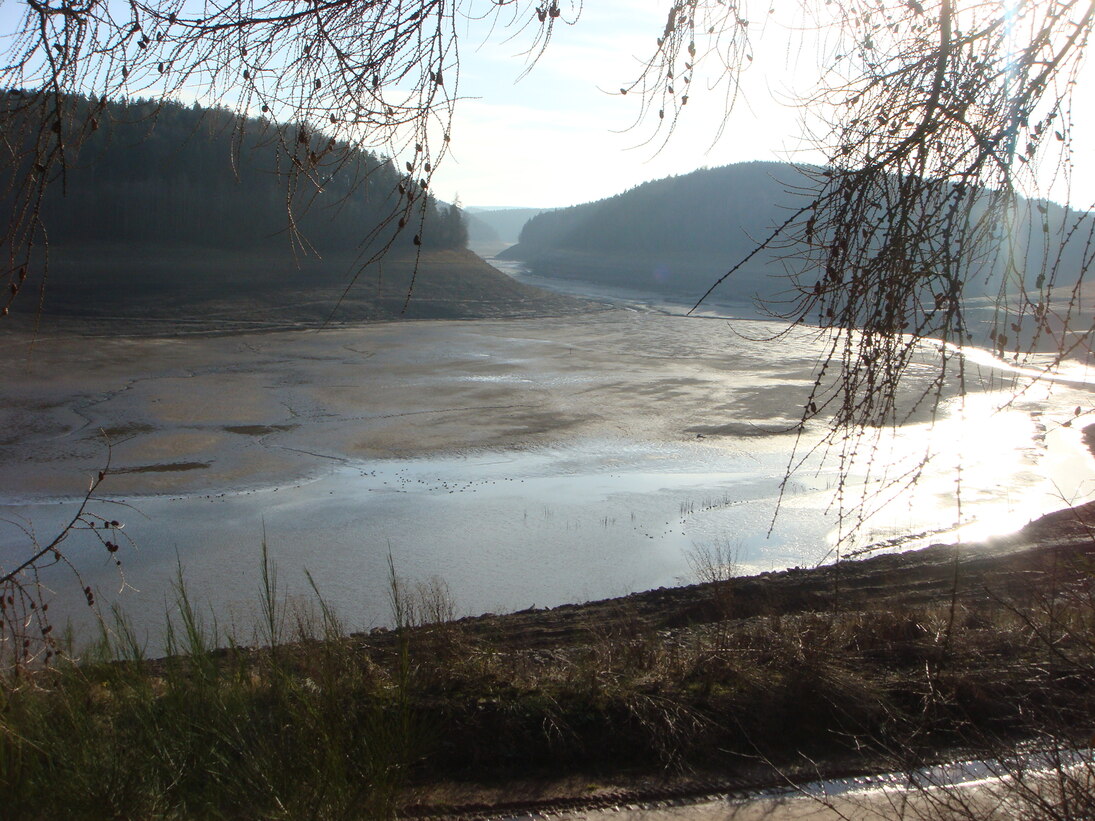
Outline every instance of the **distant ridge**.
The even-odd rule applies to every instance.
[[[498,256],[523,261],[535,274],[666,293],[686,301],[698,299],[728,267],[748,254],[775,226],[807,201],[802,196],[788,193],[805,182],[801,171],[784,163],[752,162],[696,171],[643,184],[604,200],[541,213],[531,218],[522,229],[518,243]],[[770,275],[778,258],[777,252],[762,252],[715,296],[736,301],[747,301],[759,294],[770,295],[774,286],[786,288],[786,281],[774,283]]]
[[[539,214],[527,222],[516,245],[498,254],[500,258],[523,261],[532,273],[542,277],[576,280],[645,292],[654,291],[686,304],[693,304],[732,267],[745,259],[780,225],[810,201],[806,193],[814,184],[799,167],[775,162],[751,162],[713,168],[648,182],[610,198]],[[792,284],[786,273],[798,263],[783,256],[790,252],[785,243],[778,242],[759,252],[716,289],[708,301],[738,303],[760,300],[778,301],[791,294]],[[1037,290],[1035,279],[1049,238],[1051,252],[1077,216],[1054,203],[1023,201],[1013,223],[1026,231],[1017,240],[1026,246],[1026,265],[1016,259],[1027,288]],[[989,310],[1005,276],[1001,266],[965,284],[965,296],[982,300]],[[1071,242],[1061,257],[1057,285],[1068,287],[1070,270],[1080,270],[1083,242]],[[1007,287],[1015,287],[1013,271]]]
[[[469,209],[467,214],[469,238],[470,242],[497,242],[513,244],[518,242],[521,231],[528,221],[548,209],[524,207],[507,207],[498,209],[480,208]]]

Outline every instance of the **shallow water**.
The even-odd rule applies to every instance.
[[[989,390],[945,403],[935,425],[914,423],[871,440],[876,458],[861,460],[843,497],[844,521],[836,497],[840,460],[808,461],[780,489],[792,452],[810,448],[815,431],[801,441],[762,421],[781,411],[789,418],[802,398],[802,374],[786,349],[740,343],[735,360],[695,349],[703,320],[648,316],[584,317],[541,323],[429,323],[407,330],[365,329],[349,333],[232,337],[231,368],[210,365],[207,388],[200,368],[179,379],[177,364],[82,406],[85,420],[59,434],[47,429],[35,447],[70,466],[82,452],[75,431],[105,422],[137,431],[128,447],[215,468],[158,475],[166,490],[152,495],[127,493],[97,503],[97,509],[126,523],[121,571],[94,540],[73,539],[67,549],[105,605],[117,600],[155,646],[179,566],[201,610],[248,642],[255,616],[263,534],[285,593],[306,595],[305,569],[353,629],[388,624],[387,567],[389,552],[399,575],[415,581],[437,576],[448,582],[460,613],[495,612],[603,598],[690,580],[695,555],[731,554],[742,574],[835,559],[839,536],[859,521],[854,537],[839,543],[841,556],[882,542],[888,549],[1010,532],[1043,512],[1092,497],[1095,464],[1080,441],[1079,425],[1062,426],[1090,396],[1085,384],[1045,385],[998,410],[1010,393]],[[0,487],[0,549],[14,557],[26,542],[19,527],[31,527],[45,539],[74,514],[73,497],[28,492],[33,477],[54,468],[29,457]],[[515,397],[562,424],[513,436]],[[363,438],[423,445],[408,458],[390,458],[353,444]],[[372,343],[381,353],[360,361],[324,360],[324,352]],[[88,627],[89,614],[58,594],[54,612]],[[293,411],[292,422],[268,414],[273,398]],[[262,359],[243,363],[241,349],[266,345]],[[74,584],[62,573],[49,579],[62,594]],[[638,342],[657,338],[657,350],[635,351]],[[410,419],[418,427],[380,428]],[[193,440],[206,451],[181,452]]]
[[[776,502],[791,437],[772,437],[763,450],[703,446],[580,442],[564,447],[403,460],[372,460],[338,468],[322,478],[294,485],[196,496],[131,499],[111,515],[125,520],[136,547],[126,552],[123,578],[96,549],[87,563],[86,579],[106,594],[115,589],[128,614],[140,625],[161,622],[178,563],[196,599],[207,604],[223,626],[235,624],[245,637],[253,618],[263,532],[285,589],[299,594],[308,590],[302,572],[307,567],[323,593],[356,628],[388,623],[386,564],[389,550],[399,573],[411,579],[444,578],[463,613],[495,612],[594,599],[690,580],[690,559],[705,550],[731,552],[741,573],[823,562],[833,558],[837,529],[831,502],[838,475],[834,466],[799,474],[790,484],[777,517]],[[998,448],[966,470],[966,537],[1008,532],[1055,502],[1051,482],[1041,473],[1076,447],[1072,437],[1053,436],[1045,449],[1030,444],[1038,429],[1019,410],[996,418],[980,435],[1016,445]],[[860,546],[896,538],[902,547],[946,539],[945,526],[954,513],[953,480],[942,465],[938,473],[929,472],[913,493],[899,494],[856,538]],[[73,507],[67,503],[8,510],[36,523],[41,532],[50,532]],[[1007,476],[1007,493],[998,492],[1001,476]],[[920,434],[908,431],[906,446]]]
[[[405,460],[368,460],[298,485],[198,496],[128,500],[133,507],[116,513],[138,545],[125,559],[125,608],[139,623],[155,622],[176,568],[176,552],[190,587],[215,607],[220,619],[247,622],[248,605],[255,593],[262,532],[287,588],[303,591],[302,569],[310,570],[323,593],[359,628],[387,622],[386,563],[389,549],[399,573],[411,579],[444,578],[464,612],[501,611],[601,598],[686,580],[688,554],[694,545],[730,541],[745,568],[774,567],[817,562],[825,555],[825,528],[814,515],[822,499],[781,516],[773,539],[766,539],[783,462],[778,450],[751,454],[695,445],[639,445],[594,440],[562,447]],[[61,504],[53,517],[44,505],[18,510],[47,533],[72,506]],[[90,575],[100,587],[121,586],[106,558]]]

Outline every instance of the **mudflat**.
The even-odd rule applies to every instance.
[[[7,327],[0,371],[0,503],[8,525],[0,535],[0,549],[22,552],[29,525],[42,537],[58,526],[101,469],[108,473],[98,495],[126,525],[125,584],[88,542],[86,583],[112,595],[139,624],[157,626],[180,560],[201,600],[223,617],[240,609],[253,587],[260,541],[265,539],[289,586],[306,589],[305,567],[357,628],[387,623],[386,558],[390,551],[410,579],[440,575],[451,585],[461,612],[475,614],[591,600],[678,583],[690,573],[686,554],[697,545],[732,544],[743,573],[813,564],[830,558],[837,467],[799,472],[790,484],[774,533],[771,526],[801,415],[826,340],[806,328],[787,333],[772,323],[673,316],[658,311],[599,308],[580,313],[508,319],[387,321],[349,326],[252,331],[103,334],[109,323],[45,324],[37,334]],[[998,533],[1062,505],[1055,493],[1090,474],[1079,430],[1052,420],[1084,401],[1065,385],[1048,406],[1030,392],[1002,413],[971,414],[1003,392],[967,396],[968,423],[948,404],[934,430],[916,419],[889,435],[884,466],[898,476],[933,452],[930,470],[859,536],[861,544],[892,550],[942,540],[954,521],[953,461],[963,464],[964,514]],[[915,400],[932,379],[931,350],[910,371],[907,394]],[[825,427],[810,421],[798,446],[808,449]]]
[[[408,815],[461,816],[599,806],[771,784],[772,774],[754,771],[750,751],[774,721],[797,720],[786,746],[765,752],[794,758],[802,748],[825,754],[822,772],[882,766],[878,751],[856,757],[845,741],[878,737],[880,745],[902,744],[942,682],[955,688],[937,707],[928,756],[965,741],[955,717],[978,716],[1010,739],[1030,732],[1027,711],[1037,695],[1067,719],[1087,693],[1030,675],[1046,668],[1046,648],[1030,646],[1026,613],[1038,615],[1044,589],[1090,596],[1091,510],[1082,507],[1044,518],[1012,540],[773,573],[702,587],[656,590],[610,601],[471,618],[445,626],[425,625],[410,640],[423,680],[415,684],[414,705],[445,740],[422,763],[404,804]],[[750,448],[794,428],[823,342],[805,330],[773,342],[769,326],[614,310],[550,317],[465,322],[404,321],[340,328],[163,337],[7,332],[0,373],[5,395],[0,428],[0,492],[12,498],[42,499],[77,495],[109,456],[112,495],[185,495],[289,481],[367,459],[529,448],[595,438],[621,441],[704,442]],[[392,632],[355,635],[349,643],[383,669],[396,643]],[[711,779],[662,778],[670,764],[709,761],[724,755]],[[521,772],[540,776],[521,786],[511,780]],[[571,729],[561,737],[544,730],[555,725]]]
[[[0,412],[0,494],[26,498],[79,495],[92,474],[110,463],[109,493],[116,495],[185,494],[285,482],[320,473],[336,464],[368,457],[412,457],[430,453],[521,448],[593,437],[664,441],[760,437],[793,429],[800,411],[790,398],[807,391],[821,342],[806,332],[772,344],[765,323],[728,323],[604,309],[570,316],[464,322],[426,320],[385,322],[327,329],[162,336],[86,335],[51,331],[48,322],[39,333],[6,330],[0,372],[5,398]],[[727,382],[727,372],[750,375]]]

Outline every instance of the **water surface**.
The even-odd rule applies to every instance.
[[[782,484],[793,453],[809,450],[822,428],[809,427],[801,440],[793,431],[820,345],[807,334],[781,346],[745,338],[724,323],[646,312],[618,311],[573,318],[476,323],[402,323],[332,331],[244,335],[179,343],[116,340],[90,350],[75,339],[42,342],[35,371],[20,374],[8,406],[9,422],[23,431],[2,445],[0,546],[7,560],[26,548],[26,527],[45,539],[74,514],[74,499],[103,456],[100,429],[115,430],[110,475],[94,508],[126,524],[120,570],[94,539],[73,538],[67,549],[104,603],[116,601],[144,628],[161,623],[179,566],[203,611],[247,637],[253,619],[263,538],[288,593],[306,594],[305,568],[352,627],[387,624],[387,556],[408,579],[444,578],[462,613],[495,612],[609,597],[689,580],[693,555],[718,551],[736,556],[736,573],[813,564],[882,544],[889,549],[1008,532],[1039,514],[1092,496],[1095,466],[1070,418],[1091,399],[1083,378],[1031,391],[1008,403],[1014,376],[985,361],[983,389],[945,402],[935,423],[915,422],[866,440],[842,495],[839,458],[810,459]],[[63,575],[49,579],[58,591],[55,611],[88,624],[87,613],[71,604],[72,581]],[[763,340],[763,324],[752,322],[753,339]]]

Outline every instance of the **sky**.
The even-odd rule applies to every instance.
[[[559,0],[562,12],[548,48],[530,69],[527,51],[533,28],[493,29],[473,16],[493,6],[492,0],[465,0],[459,7],[469,13],[457,25],[460,71],[455,119],[451,125],[451,154],[436,167],[431,187],[438,198],[471,206],[561,207],[608,197],[653,179],[749,160],[820,162],[823,158],[802,141],[803,126],[796,101],[815,86],[826,55],[802,46],[811,39],[781,27],[782,14],[751,21],[755,58],[741,77],[741,91],[724,134],[716,141],[725,108],[726,78],[717,73],[695,76],[685,114],[668,142],[652,141],[654,119],[636,125],[641,103],[637,94],[622,96],[617,91],[638,77],[641,59],[651,56],[665,23],[665,3],[631,0]],[[1079,206],[1095,202],[1095,151],[1079,151],[1071,201]],[[18,0],[0,0],[0,33],[11,34],[25,6]],[[1095,107],[1077,106],[1075,133],[1095,135]],[[1095,63],[1091,61],[1083,84],[1095,91]],[[1066,193],[1059,188],[1049,192],[1049,197],[1062,201]]]
[[[644,144],[652,134],[651,122],[632,128],[640,108],[638,95],[620,96],[617,89],[637,78],[641,58],[649,57],[665,24],[666,3],[630,0],[595,0],[582,8],[580,0],[558,0],[562,11],[549,46],[530,72],[526,52],[535,31],[515,25],[504,31],[472,18],[493,7],[493,0],[466,0],[459,5],[465,16],[457,25],[460,71],[456,118],[451,127],[451,155],[436,167],[432,187],[439,199],[475,206],[564,206],[610,196],[648,180],[743,160],[789,160],[798,131],[796,110],[776,100],[789,89],[796,70],[771,44],[787,38],[766,36],[746,77],[747,93],[737,106],[732,126],[718,144],[712,144],[723,115],[725,83],[706,94],[702,89],[717,78],[696,76],[685,119],[668,145]],[[22,0],[0,0],[0,34],[12,34],[17,28],[25,8]],[[816,65],[806,60],[805,75],[816,79]],[[202,101],[197,94],[182,93],[183,102]]]
[[[556,26],[550,45],[530,71],[523,51],[530,37],[518,33],[509,41],[470,22],[462,31],[460,97],[452,130],[452,155],[434,172],[434,191],[443,200],[457,196],[464,205],[559,207],[611,196],[648,180],[738,161],[803,159],[796,142],[798,111],[784,103],[796,70],[775,49],[758,56],[745,78],[746,95],[737,101],[731,126],[720,140],[714,143],[724,109],[725,85],[709,90],[714,78],[696,78],[684,119],[668,143],[649,142],[654,122],[634,124],[641,108],[637,94],[622,96],[617,90],[639,76],[640,57],[650,56],[666,20],[660,4],[600,0],[583,8],[577,24]],[[805,69],[817,79],[814,64]]]
[[[753,160],[817,162],[823,159],[802,141],[803,126],[795,99],[814,88],[825,56],[801,50],[802,35],[769,22],[764,30],[754,23],[755,59],[742,78],[742,91],[722,138],[714,142],[724,107],[723,89],[707,90],[716,77],[696,78],[684,118],[667,144],[644,144],[652,132],[652,123],[633,125],[640,109],[637,95],[619,96],[618,89],[639,75],[639,58],[651,55],[665,22],[663,4],[615,0],[597,0],[582,8],[576,25],[558,25],[546,51],[527,74],[528,60],[520,54],[530,39],[517,32],[510,41],[469,21],[461,30],[459,101],[452,129],[452,155],[434,172],[434,193],[442,199],[473,206],[559,207],[609,197],[649,180],[725,164]],[[1071,202],[1085,205],[1095,202],[1095,150],[1077,152]],[[1076,112],[1076,133],[1095,134],[1095,113],[1081,104]],[[1049,196],[1061,201],[1066,194],[1059,186]],[[563,19],[567,19],[570,7],[563,4]],[[1086,77],[1095,75],[1090,65]]]

